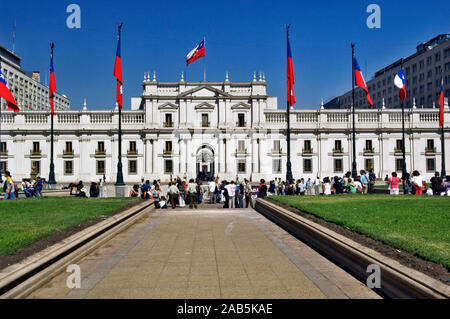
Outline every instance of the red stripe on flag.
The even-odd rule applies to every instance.
[[[287,61],[287,100],[290,106],[294,105],[296,101],[295,100],[294,86],[295,82],[294,75],[292,58],[288,56]]]

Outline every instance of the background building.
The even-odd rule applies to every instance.
[[[267,96],[265,76],[260,75],[247,82],[230,82],[227,75],[223,82],[184,82],[183,77],[177,82],[157,82],[156,77],[144,76],[142,96],[132,98],[132,110],[122,112],[122,156],[124,179],[126,183],[137,183],[147,179],[160,179],[167,182],[170,177],[195,177],[201,173],[229,180],[250,178],[255,182],[262,178],[286,177],[286,110],[277,108],[277,98]],[[105,175],[107,182],[115,182],[118,157],[118,110],[104,111],[88,110],[86,104],[81,111],[57,111],[55,117],[55,174],[58,183],[97,181]],[[298,109],[290,112],[291,133],[291,159],[294,178],[310,178],[341,175],[352,168],[352,127],[350,110]],[[9,169],[16,180],[29,177],[34,168],[41,177],[48,178],[50,145],[50,118],[48,112],[2,112],[2,136],[0,154],[1,166]],[[356,148],[358,169],[373,169],[378,178],[402,169],[402,146],[401,113],[394,109],[358,109],[356,113]],[[435,108],[411,108],[406,111],[406,159],[408,172],[416,168],[428,179],[441,168],[441,146],[438,124],[439,110]],[[445,129],[450,128],[450,111],[445,98]],[[446,134],[446,162],[450,164],[450,137]]]
[[[415,99],[416,106],[420,108],[432,108],[437,100],[441,89],[441,77],[444,77],[444,87],[447,88],[444,93],[445,97],[450,98],[450,34],[443,34],[417,46],[417,51],[412,55],[403,59],[403,65],[405,72],[405,77],[407,93],[407,98],[404,105],[407,108],[413,107]],[[398,96],[398,89],[394,84],[394,78],[401,68],[401,58],[390,65],[376,72],[374,78],[367,82],[368,89],[374,103],[374,108],[400,108],[401,106]],[[327,109],[343,109],[350,108],[352,104],[352,91],[350,90],[341,96],[334,98],[323,106]],[[355,108],[369,108],[364,90],[359,87],[355,89]]]
[[[1,46],[0,47],[0,62],[3,74],[6,80],[7,84],[17,103],[22,111],[50,111],[49,94],[48,87],[40,82],[40,73],[37,71],[29,73],[24,71],[21,67],[21,58],[12,52]],[[55,92],[54,105],[56,110],[70,110],[70,100],[64,95]],[[8,108],[5,100],[1,99],[0,107],[4,110]]]

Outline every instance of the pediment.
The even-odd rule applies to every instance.
[[[192,97],[198,98],[207,97],[214,97],[218,98],[223,97],[231,97],[231,95],[223,91],[213,87],[206,85],[202,85],[182,93],[177,97],[179,98]]]
[[[251,108],[251,105],[241,102],[236,104],[235,104],[231,106],[232,111],[233,110],[237,109],[238,110],[247,110]]]
[[[209,104],[211,103],[204,102],[202,103],[201,103],[195,106],[195,109],[198,110],[204,110],[209,109],[207,110],[215,109],[215,105]]]
[[[173,103],[168,102],[163,104],[159,106],[158,105],[158,109],[166,109],[164,110],[173,109],[178,109],[178,105],[177,105]]]

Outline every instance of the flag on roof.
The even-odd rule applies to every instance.
[[[359,87],[363,88],[366,93],[367,100],[369,104],[373,107],[373,103],[370,96],[369,91],[366,84],[363,76],[356,58],[354,58],[353,61],[353,66],[355,78],[355,85]]]
[[[205,56],[205,40],[203,40],[199,43],[200,44],[190,51],[186,57],[186,65],[188,65],[198,59]]]

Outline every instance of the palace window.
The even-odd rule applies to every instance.
[[[244,152],[245,150],[245,141],[241,140],[239,141],[238,142],[238,152]]]
[[[64,161],[64,174],[67,175],[72,175],[73,173],[73,161]]]
[[[165,148],[164,153],[167,154],[171,154],[172,152],[172,141],[166,141],[165,144]]]
[[[342,151],[342,144],[341,140],[335,140],[335,146],[333,151],[337,153],[341,153]]]
[[[103,141],[101,141],[96,144],[98,144],[97,147],[97,153],[100,154],[104,154],[105,152],[105,145]]]
[[[167,174],[172,174],[173,172],[173,161],[171,160],[165,160],[164,163],[164,172]]]
[[[31,172],[36,174],[40,174],[41,173],[40,168],[40,161],[31,161]]]
[[[136,146],[136,141],[130,141],[129,144],[129,153],[131,154],[135,154],[137,153]]]
[[[96,173],[97,175],[101,175],[105,174],[105,161],[103,160],[98,160],[96,163]]]
[[[427,145],[426,152],[433,152],[435,151],[434,140],[432,139],[428,139],[427,141]]]
[[[312,171],[312,159],[303,159],[303,172],[306,173],[311,173]]]
[[[273,162],[273,173],[281,173],[282,171],[281,165],[282,165],[281,159],[274,159]]]
[[[273,143],[273,153],[279,153],[281,152],[280,141],[281,140],[274,140]]]
[[[246,173],[246,164],[245,160],[239,160],[237,164],[238,165],[237,169],[238,173]]]
[[[398,152],[403,152],[403,141],[401,139],[397,139],[396,142],[396,146],[395,151]]]
[[[373,152],[372,141],[373,140],[366,140],[365,143],[365,147],[364,152],[368,153],[372,153]]]
[[[72,142],[65,142],[65,153],[68,154],[72,154],[73,152],[72,146]]]
[[[128,173],[131,174],[137,174],[137,160],[129,160],[128,163]]]
[[[434,172],[435,170],[435,158],[427,158],[426,161],[426,166],[427,172]]]
[[[5,161],[0,161],[0,173],[3,174],[7,169],[7,162]]]
[[[202,122],[202,127],[209,127],[209,115],[207,113],[203,113],[201,114]]]
[[[401,158],[397,158],[395,161],[395,168],[396,172],[402,172],[403,166],[403,159]]]
[[[165,113],[165,118],[164,127],[173,127],[172,114],[170,113]]]
[[[343,172],[343,160],[341,159],[334,159],[334,172]]]
[[[311,145],[311,141],[309,140],[305,140],[304,143],[304,147],[303,152],[306,153],[310,153],[312,152]]]
[[[370,159],[365,159],[365,170],[368,171],[374,170],[374,161],[371,157]]]
[[[0,145],[0,153],[7,153],[7,147],[6,142],[1,142]]]
[[[35,154],[40,154],[40,142],[33,142],[33,148],[32,153]]]
[[[237,126],[240,127],[245,127],[245,114],[241,113],[239,113],[238,116],[238,121]]]

